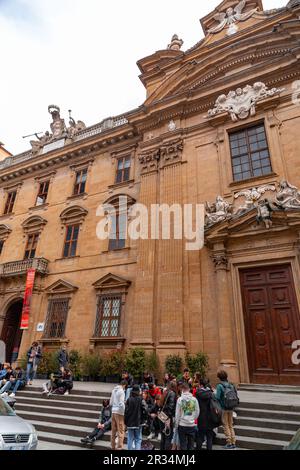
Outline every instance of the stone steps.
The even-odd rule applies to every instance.
[[[259,392],[268,393],[290,394],[295,394],[296,395],[300,394],[300,388],[299,386],[277,385],[272,385],[250,384],[240,384],[238,388],[240,392],[241,391]]]
[[[47,443],[52,449],[55,445],[69,449],[77,448],[83,449],[80,439],[86,436],[95,426],[98,420],[103,399],[108,398],[109,394],[100,392],[86,392],[82,390],[72,391],[70,396],[59,396],[43,397],[39,389],[31,388],[18,393],[16,409],[18,415],[31,422],[36,428],[41,442],[47,447]],[[300,425],[300,406],[275,403],[252,403],[242,400],[241,405],[237,413],[238,417],[235,421],[235,427],[238,440],[238,449],[259,450],[279,450],[288,445]],[[110,433],[107,433],[102,441],[98,441],[95,445],[95,449],[104,450],[110,449]],[[221,428],[216,445],[217,449],[225,444],[225,439]],[[159,450],[159,441],[153,441],[154,446]]]

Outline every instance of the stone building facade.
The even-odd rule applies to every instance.
[[[300,272],[300,162],[299,158],[300,138],[299,66],[300,6],[296,0],[277,10],[264,11],[261,0],[226,0],[201,21],[205,38],[184,53],[181,40],[175,35],[168,47],[138,62],[147,96],[142,107],[88,128],[71,118],[68,127],[56,106],[48,107],[52,117],[51,130],[32,142],[32,150],[0,162],[0,228],[1,254],[0,277],[0,335],[7,344],[7,359],[19,358],[35,339],[51,350],[66,341],[70,348],[87,352],[142,346],[150,351],[156,351],[162,362],[168,354],[205,351],[209,356],[211,375],[221,366],[226,367],[235,382],[300,384],[300,366],[292,361],[293,343],[300,338],[299,290]],[[136,201],[150,209],[153,204],[206,204],[205,246],[200,250],[187,250],[185,240],[123,239],[125,221],[131,215],[118,206],[120,195],[132,206]],[[102,241],[96,234],[102,204],[117,206],[117,222],[112,230],[117,236]],[[36,268],[28,331],[19,329],[27,271]]]

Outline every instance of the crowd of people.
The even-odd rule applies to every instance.
[[[153,375],[148,372],[144,373],[140,380],[135,380],[131,374],[123,371],[121,383],[113,389],[110,400],[103,400],[99,421],[94,430],[80,441],[85,445],[92,447],[96,441],[102,439],[106,432],[111,431],[111,444],[112,450],[123,450],[126,430],[127,430],[127,450],[154,450],[153,442],[160,441],[160,450],[201,450],[206,442],[206,450],[212,450],[218,428],[222,425],[226,439],[225,449],[236,449],[236,438],[234,428],[234,411],[239,403],[237,391],[234,385],[229,382],[227,373],[223,370],[219,371],[218,376],[219,383],[214,391],[208,380],[197,373],[191,376],[189,369],[185,369],[182,376],[176,377],[170,374],[165,374],[163,386],[157,384]],[[42,351],[38,343],[33,343],[27,353],[27,364],[26,371],[17,366],[14,370],[9,363],[0,365],[0,396],[4,398],[8,396],[14,398],[16,393],[32,383],[35,378],[39,362],[42,357]],[[49,379],[43,384],[43,395],[68,395],[73,387],[72,373],[69,367],[69,358],[66,346],[62,346],[58,356],[59,371],[50,375]]]
[[[111,430],[111,450],[124,450],[125,431],[127,430],[127,450],[154,450],[153,439],[157,438],[160,442],[160,450],[202,450],[205,441],[207,450],[212,450],[215,437],[219,426],[223,424],[226,441],[225,450],[232,450],[236,448],[236,438],[234,430],[234,409],[238,406],[239,402],[237,391],[234,385],[229,382],[227,373],[223,370],[218,373],[219,382],[214,392],[208,380],[196,374],[191,378],[189,370],[185,369],[183,376],[178,379],[169,374],[165,375],[164,386],[157,386],[153,376],[146,372],[140,381],[136,382],[128,372],[123,373],[121,382],[113,389],[110,401],[104,400],[99,422],[91,434],[80,440],[83,444],[92,447],[96,440],[102,439],[105,433]]]
[[[32,385],[37,373],[39,363],[42,357],[42,347],[36,342],[34,342],[27,352],[26,359],[26,370],[19,367],[13,368],[11,364],[8,363],[0,364],[0,396],[4,398],[8,397],[15,398],[17,392],[24,389],[28,385]],[[51,374],[49,379],[43,386],[43,394],[50,396],[53,394],[68,395],[73,386],[72,372],[68,368],[69,358],[66,346],[63,345],[58,355],[59,370],[55,373]]]

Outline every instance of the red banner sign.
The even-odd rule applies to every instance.
[[[29,328],[29,321],[30,309],[31,301],[33,290],[34,283],[36,270],[34,269],[29,269],[27,272],[27,278],[26,283],[25,294],[23,304],[22,317],[20,330],[28,330]]]

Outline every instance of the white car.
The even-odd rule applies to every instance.
[[[0,398],[0,450],[37,450],[38,440],[36,430],[32,425],[16,415],[15,411],[13,409],[4,399]]]

